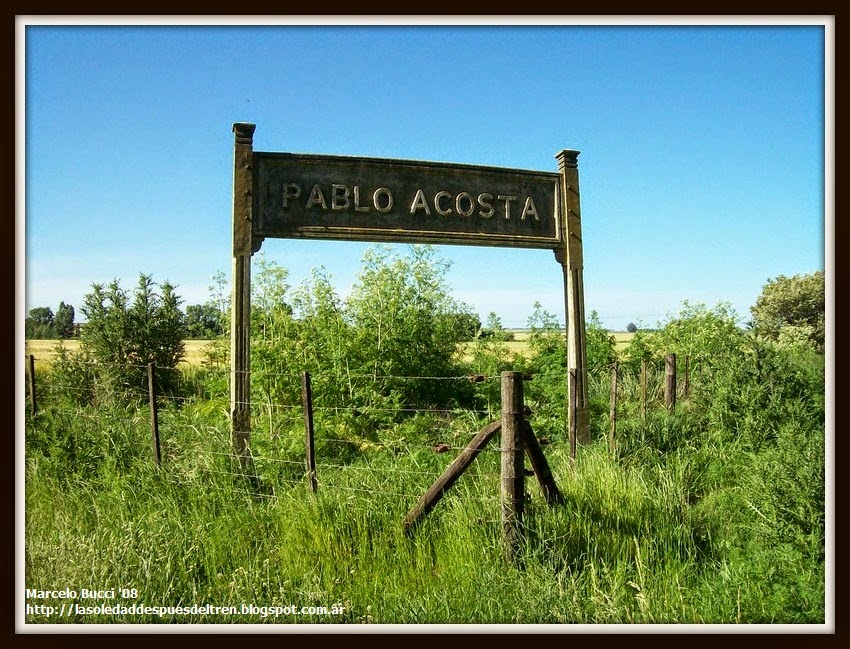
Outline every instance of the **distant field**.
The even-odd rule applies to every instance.
[[[608,332],[615,337],[617,351],[626,348],[633,337],[634,337],[634,333],[624,332]],[[528,339],[530,332],[525,329],[506,330],[514,336],[514,340],[507,345],[516,345],[518,349]]]
[[[25,355],[34,355],[36,362],[51,363],[56,356],[56,350],[60,340],[25,340]],[[185,340],[185,357],[183,365],[200,365],[204,359],[204,347],[211,341],[205,340]],[[529,348],[527,340],[529,335],[529,330],[508,330],[513,336],[513,340],[503,343],[506,347],[515,353],[523,355],[527,353]],[[626,347],[634,334],[626,332],[611,332],[616,340],[616,347],[618,351]],[[79,340],[72,339],[63,341],[65,347],[72,352],[76,351],[79,347]]]
[[[25,356],[34,355],[36,362],[51,363],[55,358],[57,354],[56,350],[60,342],[59,340],[26,340],[25,345]],[[190,365],[197,365],[201,364],[204,358],[204,353],[203,348],[210,342],[207,340],[185,340],[185,358],[183,364]],[[74,339],[62,341],[66,349],[73,352],[79,349],[79,340]]]

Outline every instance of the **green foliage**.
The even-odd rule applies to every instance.
[[[54,323],[54,312],[48,307],[37,307],[30,310],[25,322],[25,335],[27,339],[49,339],[54,338],[53,321]]]
[[[55,315],[50,307],[37,307],[30,310],[28,316],[25,320],[25,338],[30,339],[65,339],[75,337],[75,326],[74,322],[75,314],[74,307],[61,301]]]
[[[655,333],[642,330],[637,330],[629,342],[628,346],[618,354],[618,362],[625,373],[637,374],[640,370],[642,365],[642,361],[646,360],[647,362],[653,357],[655,346],[651,340]]]
[[[506,342],[514,339],[514,335],[510,332],[504,329],[501,319],[495,312],[489,312],[487,321],[479,331],[477,338],[485,338],[490,339],[495,342]]]
[[[394,377],[452,377],[462,373],[457,357],[458,345],[469,337],[468,327],[461,323],[469,317],[468,308],[451,298],[445,280],[450,263],[437,257],[432,246],[410,246],[406,255],[394,255],[386,246],[369,249],[363,259],[363,266],[346,306],[355,337],[352,360],[360,373],[382,380],[385,390],[398,391],[402,403],[412,406],[427,405],[445,406],[458,400],[457,392],[444,382],[401,379]]]
[[[41,374],[40,415],[26,418],[26,586],[51,587],[56,584],[106,584],[137,589],[160,606],[204,602],[346,606],[340,617],[181,616],[122,618],[73,616],[67,622],[136,623],[343,623],[823,624],[826,613],[826,370],[824,356],[810,345],[768,340],[738,327],[727,307],[689,306],[656,332],[638,331],[621,363],[623,400],[635,402],[633,363],[673,352],[699,361],[690,396],[673,414],[652,403],[647,414],[622,401],[614,453],[602,438],[606,417],[594,413],[594,440],[571,459],[566,438],[547,431],[563,429],[566,357],[563,329],[538,303],[530,320],[532,357],[524,364],[500,343],[500,322],[487,320],[494,336],[470,342],[443,283],[446,268],[429,249],[412,249],[405,257],[370,250],[350,301],[340,300],[322,269],[291,292],[285,269],[264,261],[256,277],[252,377],[258,407],[252,439],[256,473],[241,475],[230,455],[226,391],[226,338],[211,343],[208,369],[197,375],[197,400],[164,405],[159,412],[164,465],[154,470],[149,447],[149,414],[145,405],[92,402],[104,379],[89,342],[78,357],[61,350],[52,370]],[[490,444],[411,537],[404,535],[399,521],[499,405],[497,375],[503,368],[534,372],[525,389],[535,431],[551,439],[542,447],[565,501],[554,508],[545,504],[534,481],[528,481],[520,567],[504,563],[500,547],[499,452]],[[109,340],[123,345],[135,316],[154,310],[153,283],[141,281],[135,302],[115,284],[90,296],[86,306],[101,307],[101,328],[125,333]],[[306,494],[299,375],[304,369],[313,375],[319,493]],[[606,371],[614,344],[593,313],[587,326],[591,405],[608,399]],[[487,405],[489,413],[445,407],[453,397],[465,407]],[[481,383],[445,379],[468,372],[485,376]],[[80,381],[84,390],[69,390],[66,382]],[[407,382],[428,372],[436,378]]]
[[[102,396],[109,392],[116,393],[127,391],[147,393],[147,366],[153,362],[157,368],[158,391],[171,392],[176,389],[179,376],[176,367],[184,355],[183,332],[183,315],[179,308],[180,300],[170,282],[161,283],[160,292],[150,276],[141,274],[132,297],[115,280],[105,287],[101,284],[92,284],[93,291],[85,296],[82,311],[88,320],[81,334],[81,353],[83,357],[99,364],[97,370],[98,388]]]
[[[758,451],[766,444],[775,442],[781,427],[790,422],[801,422],[805,430],[822,429],[825,419],[825,378],[823,357],[809,348],[808,354],[750,337],[743,340],[736,354],[727,356],[720,362],[712,363],[694,385],[693,398],[703,415],[708,426],[724,433],[727,439],[742,442],[746,448]]]
[[[75,312],[73,306],[61,302],[55,315],[54,322],[54,332],[56,337],[60,339],[64,339],[73,338],[75,331],[75,324],[74,326]]]
[[[567,352],[564,332],[555,315],[545,310],[539,302],[534,302],[532,315],[528,319],[529,334],[527,340],[530,351],[530,357],[524,370],[534,376],[533,380],[526,384],[525,393],[532,408],[540,419],[550,419],[564,418],[567,395]]]
[[[657,330],[650,339],[653,355],[659,358],[671,353],[681,358],[688,356],[693,362],[706,361],[718,362],[736,353],[745,336],[745,331],[737,325],[737,316],[728,303],[719,303],[711,310],[701,303],[693,304],[685,301],[679,314]]]
[[[345,408],[350,420],[337,435],[368,438],[381,426],[399,419],[400,411],[433,406],[448,407],[456,403],[471,403],[474,387],[467,381],[433,380],[416,377],[458,377],[466,372],[457,352],[461,343],[470,338],[472,323],[478,323],[465,306],[450,298],[444,277],[449,265],[437,257],[433,246],[411,246],[403,256],[386,247],[373,247],[365,253],[362,270],[347,302],[338,297],[325,270],[318,269],[293,292],[287,284],[288,271],[276,263],[260,257],[255,281],[252,314],[252,389],[270,416],[278,405],[300,405],[300,373],[311,373],[317,407]]]
[[[586,323],[585,331],[587,368],[589,372],[600,372],[608,369],[617,360],[616,345],[616,338],[603,326],[597,311],[592,311],[590,318]]]
[[[203,304],[190,305],[186,307],[184,323],[186,328],[186,336],[191,339],[212,339],[223,334],[222,319],[218,306],[214,302],[210,301]]]
[[[763,287],[762,292],[754,306],[750,308],[753,318],[753,326],[757,335],[766,339],[790,342],[797,341],[807,341],[820,351],[824,351],[825,339],[825,275],[822,270],[809,274],[799,274],[789,277],[782,275],[769,280]]]

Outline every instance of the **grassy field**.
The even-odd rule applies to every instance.
[[[321,394],[314,407],[317,493],[309,492],[304,467],[304,425],[297,376],[280,375],[280,388],[255,407],[250,441],[251,461],[243,468],[233,461],[227,381],[220,374],[191,371],[186,394],[161,396],[157,419],[162,463],[152,458],[150,413],[145,400],[125,400],[104,389],[93,395],[51,381],[51,372],[43,372],[38,414],[25,417],[24,562],[29,624],[310,624],[822,625],[827,618],[825,518],[823,359],[761,348],[767,359],[757,376],[747,361],[731,356],[693,377],[693,392],[669,412],[657,389],[642,404],[637,377],[625,373],[620,384],[615,445],[610,444],[608,376],[591,372],[588,388],[592,442],[572,452],[558,395],[563,379],[543,374],[527,385],[528,417],[564,501],[549,506],[535,478],[528,474],[517,561],[505,558],[501,514],[499,444],[491,443],[412,534],[404,531],[403,518],[482,426],[498,417],[498,376],[474,383],[479,399],[460,409],[378,399],[374,384]],[[43,592],[86,588],[109,593],[95,598],[76,594],[59,604]],[[55,344],[40,342],[27,349],[45,362]],[[43,607],[63,605],[63,614],[48,616]],[[124,607],[124,611],[90,611],[102,605]],[[523,331],[510,344],[528,344]],[[133,603],[149,608],[130,613]],[[198,354],[205,341],[192,341]]]
[[[36,362],[50,364],[57,355],[57,348],[61,342],[69,351],[73,352],[79,349],[79,339],[70,339],[65,341],[53,340],[25,340],[25,355],[34,355]],[[200,365],[204,359],[204,349],[210,341],[206,340],[184,340],[185,352],[184,365]]]
[[[63,341],[55,340],[25,340],[25,354],[34,356],[37,362],[50,364],[56,356],[57,346],[62,342],[67,349],[73,352],[79,348],[79,340],[73,339]],[[189,366],[201,364],[205,358],[204,349],[211,341],[205,340],[185,340],[185,355],[184,364]],[[513,336],[513,340],[503,343],[510,351],[522,355],[526,355],[529,349],[527,340],[529,335],[529,330],[508,330]],[[611,332],[616,340],[616,347],[618,351],[626,347],[634,334],[626,332]]]

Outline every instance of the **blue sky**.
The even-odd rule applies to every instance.
[[[118,279],[131,290],[141,272],[177,285],[185,305],[208,301],[214,273],[230,275],[234,122],[255,122],[254,150],[395,158],[556,171],[555,153],[566,148],[579,150],[586,312],[596,311],[605,326],[618,331],[631,322],[651,326],[680,311],[684,301],[712,306],[727,301],[743,321],[769,278],[830,269],[831,196],[832,154],[831,46],[834,24],[816,18],[787,23],[765,17],[745,25],[733,18],[652,25],[600,17],[595,25],[540,20],[538,24],[478,24],[395,24],[375,17],[372,24],[344,24],[319,16],[311,24],[156,24],[123,25],[18,17],[18,82],[19,184],[26,198],[18,206],[20,261],[25,297],[18,311],[70,302],[78,311],[93,283]],[[506,327],[525,327],[536,301],[564,322],[563,277],[551,251],[442,246],[438,254],[452,263],[447,279],[454,295],[483,317],[495,311]],[[325,266],[343,298],[351,288],[368,244],[266,239],[261,254],[287,268],[294,287],[317,266]]]

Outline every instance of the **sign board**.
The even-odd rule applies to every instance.
[[[361,240],[519,247],[553,249],[563,246],[559,200],[560,174],[503,168],[388,159],[255,152],[252,159],[254,236],[262,237]]]

